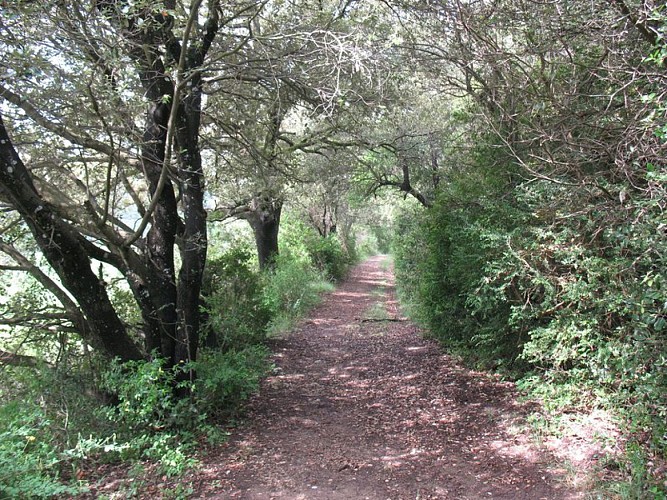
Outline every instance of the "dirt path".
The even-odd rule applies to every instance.
[[[567,499],[578,497],[548,465],[551,458],[540,453],[513,424],[524,410],[517,404],[510,384],[464,369],[439,351],[437,344],[421,339],[415,327],[407,321],[381,321],[396,318],[397,308],[394,299],[393,278],[383,257],[375,257],[355,268],[349,279],[327,298],[297,330],[274,344],[276,369],[252,403],[247,422],[237,430],[219,456],[209,458],[192,480],[196,498],[243,499],[470,499],[493,498],[516,499]]]

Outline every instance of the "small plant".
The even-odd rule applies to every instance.
[[[305,244],[312,263],[326,278],[335,281],[341,280],[344,277],[351,262],[350,258],[345,252],[336,236],[329,236],[325,238],[317,236],[306,238]]]
[[[268,372],[269,366],[267,360],[269,352],[266,347],[259,345],[253,345],[238,351],[227,351],[211,350],[202,352],[198,361],[194,363],[198,376],[194,384],[194,396],[197,406],[203,411],[210,413],[234,413],[245,399],[258,390],[261,378]]]
[[[644,447],[635,442],[627,444],[624,461],[620,466],[625,469],[624,472],[627,480],[612,483],[609,487],[605,488],[623,500],[640,499],[663,500],[667,499],[667,489],[664,484],[660,484],[655,481],[655,477],[653,473],[650,469],[653,464],[648,458]]]
[[[184,367],[166,368],[166,359],[155,357],[150,361],[136,361],[124,363],[113,362],[105,373],[103,379],[104,388],[111,393],[117,395],[118,404],[106,408],[106,414],[111,420],[123,425],[133,433],[145,431],[153,432],[168,429],[188,429],[200,423],[204,418],[191,403],[188,398],[177,398],[174,393],[178,371],[188,369]]]
[[[384,320],[389,318],[388,311],[387,313],[385,302],[379,302],[374,304],[364,313],[365,319],[376,320]]]
[[[275,267],[265,277],[265,285],[263,291],[264,302],[273,315],[269,327],[269,332],[276,333],[288,329],[296,319],[300,317],[317,304],[321,292],[329,290],[333,288],[306,260],[295,257],[288,252],[283,252],[276,260]]]
[[[160,472],[169,477],[179,476],[188,470],[193,468],[199,463],[192,455],[194,444],[194,439],[184,439],[183,434],[160,433],[152,437],[148,446],[142,454],[144,458],[157,461],[160,466]]]
[[[192,483],[187,483],[183,484],[179,483],[172,489],[167,489],[162,492],[162,498],[166,500],[185,500],[190,498],[194,492],[194,488]]]
[[[208,262],[203,286],[205,322],[205,344],[210,348],[217,348],[222,350],[241,349],[248,345],[262,343],[265,338],[265,329],[271,318],[271,311],[263,299],[263,282],[259,273],[252,265],[253,256],[246,248],[238,246],[230,249],[220,256]]]

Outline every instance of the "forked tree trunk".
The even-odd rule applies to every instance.
[[[144,321],[149,325],[147,335],[151,345],[159,348],[160,354],[173,366],[195,360],[199,341],[200,313],[200,292],[207,251],[206,218],[204,207],[204,177],[198,141],[201,121],[202,69],[205,57],[218,31],[218,0],[210,0],[207,20],[200,40],[178,42],[170,33],[169,18],[164,12],[159,20],[167,31],[156,25],[149,31],[133,28],[122,22],[118,25],[127,38],[135,44],[130,54],[138,64],[140,77],[145,93],[152,105],[147,115],[142,154],[142,166],[157,204],[153,214],[146,242],[147,252],[143,267],[146,277],[133,287],[134,294],[143,310]],[[166,181],[162,190],[158,192],[158,185],[167,161],[168,126],[171,113],[175,116],[173,139],[178,158],[177,174]],[[182,75],[188,74],[188,85],[177,93],[174,82],[165,66],[165,60],[185,63],[177,71]],[[176,244],[180,253],[181,267],[176,280],[174,254]],[[180,207],[175,197],[176,183],[180,197]],[[162,44],[166,53],[159,49]],[[132,24],[139,21],[131,18]]]
[[[181,267],[178,280],[177,293],[178,323],[174,356],[174,363],[180,363],[195,360],[199,342],[201,318],[200,299],[203,276],[207,253],[207,237],[206,214],[204,207],[204,176],[200,151],[198,142],[201,116],[201,73],[194,73],[190,80],[192,89],[183,100],[176,140],[180,152],[181,202],[184,216],[183,229],[180,238]],[[199,67],[203,61],[195,58],[188,61],[190,67]]]
[[[125,0],[102,0],[95,5],[106,21],[113,25],[128,43],[123,47],[135,64],[149,104],[141,147],[141,171],[145,176],[154,207],[140,227],[151,222],[140,252],[132,245],[142,234],[127,241],[111,228],[104,247],[90,241],[61,217],[53,206],[46,202],[34,186],[31,174],[21,161],[10,140],[0,117],[0,197],[18,211],[31,231],[39,248],[80,307],[85,324],[79,334],[103,354],[120,357],[124,361],[144,358],[146,354],[134,345],[107,294],[104,283],[100,282],[90,266],[93,258],[114,266],[126,276],[142,314],[147,352],[155,349],[171,366],[194,360],[196,355],[200,317],[199,297],[207,245],[203,173],[198,141],[201,112],[201,73],[205,57],[218,31],[219,1],[209,0],[207,19],[199,40],[179,41],[171,29],[173,20],[165,9],[155,17],[148,7],[127,13]],[[172,170],[167,145],[170,114],[175,118],[173,150],[178,152],[178,168]],[[188,84],[175,95],[175,85],[171,70],[166,67],[174,61],[179,61],[178,76],[187,75]],[[177,246],[180,252],[181,267],[177,280],[174,254]],[[161,174],[167,167],[171,170],[166,178]],[[176,8],[174,2],[165,2],[171,9]],[[149,15],[152,22],[142,24]],[[180,206],[175,196],[178,187]]]
[[[63,285],[72,295],[79,305],[85,319],[85,326],[80,333],[86,341],[106,355],[119,358],[123,361],[141,359],[143,354],[132,341],[109,299],[104,283],[100,281],[91,267],[91,259],[85,248],[85,242],[82,236],[58,215],[51,205],[43,199],[37,190],[28,171],[13,145],[0,114],[0,195],[8,201],[18,212],[30,230],[40,250],[60,279]]]

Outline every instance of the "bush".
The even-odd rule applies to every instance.
[[[0,475],[0,498],[28,498],[75,494],[84,488],[61,478],[68,477],[75,464],[89,453],[98,453],[110,442],[102,438],[81,438],[85,436],[112,434],[114,425],[103,415],[99,415],[100,397],[95,391],[89,374],[75,365],[64,364],[57,369],[46,364],[39,367],[2,367],[0,389]]]
[[[177,398],[174,391],[175,387],[190,388],[190,381],[177,383],[179,372],[191,367],[182,367],[166,368],[166,359],[155,357],[150,361],[132,361],[124,363],[113,361],[103,375],[103,386],[108,392],[117,396],[118,403],[106,408],[106,414],[110,420],[122,425],[129,436],[166,430],[182,431],[194,428],[206,418],[191,402],[189,398]]]
[[[523,213],[518,204],[506,199],[496,199],[495,194],[506,188],[506,181],[498,180],[492,172],[486,177],[454,178],[446,190],[441,193],[430,210],[426,211],[416,206],[406,207],[395,222],[393,250],[399,295],[411,316],[427,327],[429,333],[449,349],[466,357],[477,365],[515,370],[519,369],[522,343],[525,339],[523,331],[512,328],[509,322],[511,310],[504,293],[487,293],[482,300],[480,296],[480,283],[484,281],[486,274],[485,267],[504,252],[503,245],[507,236],[523,219]]]
[[[318,303],[320,291],[332,289],[312,266],[309,261],[292,255],[287,251],[283,251],[276,260],[274,268],[266,274],[263,295],[264,302],[273,315],[269,329],[273,332],[283,331],[289,327],[293,322],[304,314]]]
[[[303,221],[286,216],[281,231],[281,248],[293,258],[313,267],[325,279],[336,281],[344,277],[349,267],[354,261],[354,256],[344,249],[338,235],[334,234],[323,237],[310,226],[306,225]]]
[[[75,494],[81,491],[80,487],[64,484],[59,480],[60,470],[63,459],[63,453],[51,430],[52,424],[39,406],[29,401],[14,401],[0,405],[0,498],[49,498],[54,496]]]
[[[307,252],[314,267],[326,278],[330,280],[337,281],[344,278],[351,263],[351,259],[344,251],[336,235],[331,235],[325,238],[317,236],[307,238],[305,241]]]
[[[247,347],[238,351],[230,351],[206,350],[201,353],[199,359],[195,364],[197,376],[194,386],[194,396],[200,411],[208,413],[227,414],[234,413],[243,401],[258,390],[261,379],[267,372],[269,367],[268,360],[269,350],[264,346],[256,345]]]
[[[271,312],[263,300],[263,281],[259,273],[252,265],[254,256],[247,248],[237,246],[230,249],[220,256],[210,260],[207,264],[202,293],[205,298],[204,309],[205,313],[204,330],[205,345],[223,350],[241,349],[245,346],[264,342],[266,327],[271,318]]]
[[[394,243],[398,283],[402,298],[410,303],[410,310],[446,346],[487,367],[506,368],[536,395],[547,395],[551,411],[584,408],[594,405],[607,407],[627,422],[630,476],[635,491],[652,491],[661,486],[636,464],[662,463],[667,452],[667,401],[663,396],[667,391],[667,277],[664,253],[656,250],[667,246],[663,208],[667,175],[654,168],[645,174],[651,185],[651,197],[626,201],[621,211],[594,189],[534,181],[512,188],[512,197],[479,196],[471,200],[461,185],[452,184],[429,212],[404,212],[397,222],[397,237]],[[605,191],[614,193],[626,187],[608,184]]]

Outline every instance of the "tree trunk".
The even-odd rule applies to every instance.
[[[200,295],[207,252],[207,239],[206,212],[204,208],[204,177],[198,141],[201,115],[201,73],[194,73],[191,78],[190,92],[183,98],[176,140],[180,154],[179,178],[181,183],[182,208],[184,216],[184,225],[180,245],[182,263],[178,283],[178,324],[174,357],[174,364],[195,360],[198,347],[201,317],[200,308]],[[194,54],[189,62],[190,66],[196,67],[201,64]]]
[[[104,283],[100,281],[91,268],[91,260],[81,239],[83,237],[58,215],[51,205],[44,200],[36,189],[29,173],[12,144],[0,114],[0,194],[7,199],[19,213],[31,232],[41,252],[59,277],[64,286],[76,300],[85,318],[86,324],[80,333],[84,339],[103,354],[113,357],[118,357],[123,361],[140,359],[144,356],[130,338],[124,326],[110,302]]]
[[[181,51],[186,50],[185,66],[178,70],[189,74],[187,90],[180,99],[160,57],[144,59],[143,53],[136,56],[141,66],[140,75],[147,97],[152,103],[147,119],[142,154],[142,165],[150,184],[151,192],[158,197],[147,240],[148,258],[146,265],[152,278],[147,280],[150,296],[155,298],[153,311],[148,315],[159,331],[161,355],[173,366],[195,360],[199,341],[200,311],[200,291],[207,250],[206,214],[204,208],[204,177],[198,140],[201,121],[201,69],[206,54],[218,30],[216,1],[211,3],[212,11],[200,44],[185,47],[173,40],[165,46],[170,58],[177,62],[181,57]],[[178,170],[175,178],[179,186],[181,219],[172,181],[168,179],[160,193],[156,191],[166,162],[169,116],[175,110],[174,150],[178,152]],[[177,281],[175,275],[174,252],[177,243],[180,251],[181,267]],[[178,101],[176,110],[171,108]]]
[[[331,235],[336,233],[337,227],[337,209],[334,204],[330,204],[324,199],[321,204],[316,205],[309,208],[308,213],[311,222],[313,226],[318,232],[321,237],[326,238]]]
[[[6,199],[21,215],[33,234],[38,246],[66,288],[76,300],[84,318],[81,334],[92,345],[106,354],[128,360],[146,357],[133,343],[109,299],[104,285],[91,269],[91,258],[111,264],[124,274],[140,309],[144,325],[146,349],[150,352],[154,350],[172,366],[195,359],[200,321],[199,298],[207,247],[203,173],[198,141],[201,121],[202,72],[206,55],[219,29],[219,0],[209,0],[205,10],[207,19],[201,30],[179,30],[169,12],[175,8],[175,2],[165,2],[166,9],[151,5],[128,10],[126,0],[102,0],[87,14],[101,13],[105,25],[113,26],[124,40],[118,46],[132,62],[141,82],[148,107],[141,146],[141,172],[145,177],[151,204],[137,234],[127,239],[107,225],[106,214],[99,225],[102,243],[94,243],[62,218],[36,190],[30,173],[19,159],[1,122],[0,197]],[[200,2],[193,4],[187,26],[196,27],[204,10]],[[176,278],[175,252],[177,245],[180,253],[181,270]],[[173,166],[170,158],[172,141],[179,168]],[[55,133],[68,140],[68,135],[56,128]],[[71,30],[86,29],[72,24]],[[91,58],[97,64],[97,54]]]
[[[143,282],[150,301],[141,303],[144,307],[142,315],[148,327],[147,336],[147,346],[150,350],[157,348],[162,356],[171,360],[174,354],[177,322],[177,295],[174,260],[174,249],[179,222],[176,198],[172,184],[168,180],[159,194],[155,194],[162,171],[165,155],[167,123],[170,111],[169,106],[160,102],[155,102],[147,114],[142,151],[142,166],[149,183],[150,192],[159,197],[155,210],[152,215],[151,226],[147,234],[144,277]],[[155,86],[154,80],[165,80],[159,72],[144,86]],[[160,91],[171,92],[170,87]]]
[[[260,269],[267,269],[272,267],[279,253],[278,240],[279,229],[281,213],[283,203],[282,200],[272,199],[267,196],[259,196],[254,198],[250,205],[250,211],[246,217],[254,233]]]

